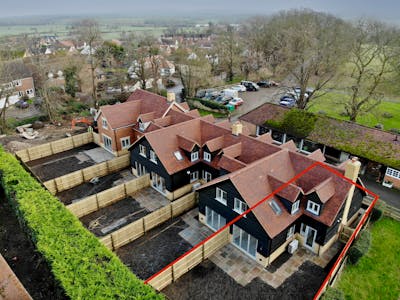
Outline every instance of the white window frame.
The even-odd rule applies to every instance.
[[[150,150],[150,155],[149,157],[150,161],[151,161],[156,164],[157,164],[157,156],[153,150]]]
[[[205,207],[206,217],[206,225],[214,231],[220,230],[219,229],[226,225],[226,219],[207,206]],[[215,223],[217,223],[217,228],[214,227],[211,225]],[[209,223],[208,222],[209,218],[211,220],[211,224]]]
[[[306,230],[306,225],[303,223],[301,223],[300,231],[300,235],[303,236],[305,236]]]
[[[108,125],[107,121],[103,116],[102,119],[102,127],[106,129],[108,129]]]
[[[234,224],[233,226],[233,230],[232,241],[235,246],[242,251],[248,255],[253,258],[255,258],[257,254],[258,244],[258,239],[257,239],[253,236],[244,230]],[[255,239],[255,251],[254,255],[251,253],[249,251],[251,239]],[[239,244],[236,243],[236,238],[239,237]],[[246,244],[246,249],[242,248],[242,244]],[[248,238],[246,240],[245,236],[246,237]]]
[[[211,162],[211,158],[212,158],[210,153],[205,151],[204,151],[203,155],[203,159],[208,162]]]
[[[241,214],[248,210],[248,205],[243,201],[235,197],[234,200],[234,211],[238,213],[239,214]],[[243,216],[246,217],[246,215]]]
[[[197,161],[199,158],[199,151],[194,151],[196,152],[192,152],[191,155],[191,162]]]
[[[320,209],[320,205],[310,200],[308,200],[307,205],[307,211],[308,211],[316,215],[319,215]]]
[[[18,95],[19,97],[23,97],[24,96],[24,92],[22,91],[18,91]]]
[[[28,89],[27,91],[26,89],[26,94],[29,95],[33,93],[33,89]]]
[[[191,183],[198,180],[199,178],[199,172],[197,171],[193,171],[195,172],[191,172],[190,175],[190,181]]]
[[[300,200],[295,201],[292,205],[291,212],[291,214],[294,214],[299,211],[300,204]]]
[[[389,168],[386,169],[386,173],[385,175],[393,178],[400,179],[400,171],[392,168],[387,167]]]
[[[294,235],[295,231],[295,224],[291,226],[288,231],[287,234],[286,240],[287,240]]]
[[[147,158],[146,153],[146,147],[144,145],[140,144],[139,145],[139,154],[142,156]]]
[[[223,190],[218,187],[216,189],[216,195],[215,199],[221,203],[225,205],[227,205],[227,192]]]
[[[121,147],[122,149],[126,149],[130,147],[130,137],[128,136],[126,137],[120,138]]]
[[[202,175],[202,179],[206,181],[207,182],[211,181],[212,180],[212,176],[211,173],[204,170],[203,169]]]
[[[144,123],[140,121],[139,122],[139,130],[141,131],[145,131],[146,128],[145,123]]]

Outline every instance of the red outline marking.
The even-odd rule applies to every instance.
[[[255,208],[260,205],[295,181],[318,165],[319,166],[324,168],[366,192],[374,196],[374,200],[364,215],[345,247],[342,251],[334,265],[328,274],[320,288],[317,293],[315,297],[321,292],[328,281],[331,277],[334,270],[338,264],[340,259],[342,259],[350,246],[350,243],[354,240],[355,236],[359,231],[377,200],[378,196],[367,189],[348,178],[336,170],[332,168],[321,162],[314,162],[314,163],[302,171],[261,200],[244,212],[229,222],[224,226],[196,245],[191,249],[148,278],[143,282],[148,285],[149,281],[155,278],[167,269],[194,251],[203,245],[209,240],[218,234],[238,221]]]

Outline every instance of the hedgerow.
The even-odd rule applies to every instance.
[[[38,250],[49,264],[56,279],[67,295],[72,299],[163,299],[163,296],[137,278],[119,259],[116,255],[102,245],[99,240],[83,227],[79,220],[66,209],[63,204],[40,185],[19,163],[16,158],[5,152],[0,146],[0,171],[1,183],[10,202],[13,206],[25,229],[30,235]]]

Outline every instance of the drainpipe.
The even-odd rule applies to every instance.
[[[345,168],[345,176],[354,182],[356,182],[360,170],[361,164],[357,157],[352,157],[351,161],[347,163],[346,167]],[[342,226],[343,226],[347,225],[348,219],[348,215],[352,200],[354,194],[355,186],[356,185],[352,184],[347,197],[343,214],[342,221],[341,220]]]

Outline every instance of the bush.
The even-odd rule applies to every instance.
[[[205,106],[210,108],[213,109],[217,109],[226,111],[227,109],[227,107],[214,101],[202,99],[198,99],[194,98],[193,101],[198,101]]]
[[[63,204],[40,185],[18,162],[12,155],[0,148],[0,163],[1,183],[8,198],[26,230],[35,244],[38,251],[47,261],[55,277],[63,288],[68,297],[72,299],[163,299],[162,295],[158,294],[149,286],[144,284],[132,274],[130,270],[119,260],[117,256],[102,245],[98,239],[83,227],[80,221],[67,210]]]
[[[384,210],[385,210],[386,206],[384,202],[380,201],[378,201],[376,205],[374,207],[371,212],[370,219],[371,222],[373,223],[382,219]]]
[[[361,257],[365,255],[368,251],[370,247],[371,239],[371,235],[369,231],[365,230],[361,232],[359,237],[353,244],[350,248],[348,254],[348,260],[350,264],[357,264]]]
[[[331,287],[329,287],[324,293],[321,299],[324,300],[344,300],[345,298],[344,294],[341,290]]]
[[[382,117],[385,118],[393,118],[393,114],[388,112],[383,112]]]

